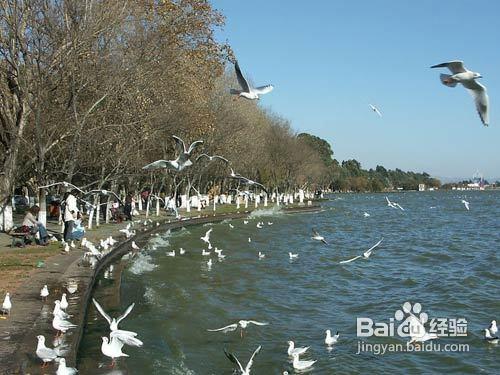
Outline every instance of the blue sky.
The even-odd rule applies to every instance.
[[[356,158],[366,169],[379,164],[392,168],[427,172],[439,177],[469,177],[478,169],[487,178],[500,178],[500,44],[500,1],[472,0],[366,0],[318,0],[314,1],[292,0],[254,0],[250,1],[212,0],[212,4],[226,16],[226,25],[217,37],[230,43],[244,72],[257,84],[273,83],[276,89],[262,98],[261,104],[290,120],[294,129],[318,135],[331,143],[337,160]],[[490,98],[490,127],[484,128],[476,112],[472,98],[463,87],[448,88],[439,83],[439,73],[449,73],[444,69],[428,69],[431,65],[455,59],[463,60],[467,68],[481,73]],[[368,102],[377,105],[383,113],[382,119],[368,109]]]

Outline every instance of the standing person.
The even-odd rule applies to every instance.
[[[70,241],[72,238],[72,234],[74,222],[78,217],[79,209],[78,211],[76,195],[77,195],[78,191],[74,188],[67,197],[65,201],[64,217],[64,241]]]
[[[124,209],[125,219],[129,221],[133,220],[132,219],[132,204],[133,198],[131,193],[128,193],[125,199],[125,204]]]
[[[28,227],[31,233],[35,233],[38,232],[39,236],[39,244],[43,246],[47,245],[48,234],[46,228],[42,223],[38,221],[37,216],[40,210],[38,206],[34,205],[27,211],[23,220],[22,225]]]

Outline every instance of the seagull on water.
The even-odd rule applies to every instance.
[[[352,262],[360,258],[369,259],[370,255],[371,255],[373,250],[381,244],[383,240],[383,238],[379,241],[369,249],[365,251],[362,255],[357,256],[348,260],[339,262],[339,264],[343,264]]]
[[[213,229],[214,228],[210,228],[205,234],[203,237],[200,237],[201,240],[208,244],[210,244],[210,235]]]
[[[289,346],[287,352],[289,356],[292,356],[296,354],[299,355],[303,354],[310,348],[308,347],[295,347],[295,345],[293,341],[289,341],[287,342]]]
[[[364,212],[363,216],[364,214],[364,217],[370,217],[370,214],[366,212]]]
[[[333,345],[337,343],[339,338],[339,334],[338,330],[334,336],[331,335],[331,332],[328,328],[325,332],[326,334],[325,341],[324,339],[325,344],[329,346]]]
[[[178,137],[174,135],[173,137],[176,143],[176,145],[180,150],[178,157],[174,160],[158,160],[147,165],[141,168],[147,170],[163,169],[165,168],[174,170],[179,172],[188,167],[194,164],[190,159],[192,153],[196,147],[204,142],[200,140],[194,142],[187,148],[183,140]]]
[[[298,354],[294,354],[293,357],[293,365],[294,369],[299,370],[304,370],[311,367],[312,366],[317,362],[316,360],[312,361],[313,360],[302,361],[299,359],[299,355]]]
[[[289,251],[289,256],[290,260],[295,259],[299,257],[299,256],[298,252],[297,254],[294,254],[290,252]]]
[[[211,268],[212,264],[212,259],[209,259],[206,264],[207,264],[207,267],[210,268]]]
[[[470,210],[469,206],[469,202],[463,199],[461,201],[464,205],[467,210]]]
[[[204,250],[206,249],[202,249],[202,256],[210,256],[211,252],[209,251]]]
[[[498,344],[498,342],[499,338],[490,332],[490,330],[486,328],[485,330],[484,328],[485,334],[485,340],[489,343],[494,344]]]
[[[258,255],[259,260],[262,259],[264,259],[266,255],[260,251],[259,250]]]
[[[184,255],[186,252],[187,251],[182,248],[179,249],[179,254],[182,255]]]
[[[243,222],[245,225],[249,223],[249,221],[248,220],[244,220]]]
[[[10,294],[11,293],[7,292],[4,299],[2,306],[2,313],[9,315],[10,315],[10,311],[12,307],[12,304],[10,298]]]
[[[323,236],[321,236],[313,227],[312,231],[313,235],[311,238],[311,239],[323,242],[324,244],[328,244]]]
[[[48,296],[49,296],[49,291],[47,285],[44,285],[40,292],[40,297],[41,295],[42,300],[46,301]]]
[[[465,68],[462,61],[455,60],[431,66],[431,68],[447,68],[451,71],[452,75],[444,74],[440,75],[441,82],[448,87],[455,87],[459,82],[467,89],[474,99],[477,111],[484,126],[489,126],[489,99],[486,87],[476,80],[483,77],[480,73],[470,71]]]
[[[228,353],[224,348],[224,352],[227,357],[233,364],[237,366],[236,371],[241,375],[250,375],[251,368],[253,363],[253,360],[256,354],[258,354],[261,349],[260,345],[253,353],[251,357],[246,366],[247,367],[243,367],[242,365],[235,355],[231,353]]]
[[[397,203],[395,202],[391,202],[386,195],[385,199],[386,197],[387,204],[388,206],[394,208],[398,208],[402,210],[403,212],[404,210],[404,208]]]
[[[263,223],[259,222],[260,223],[257,223],[256,227],[259,229],[263,228]]]
[[[166,255],[170,257],[175,257],[175,250],[167,252],[166,251]]]
[[[409,325],[409,332],[411,339],[408,344],[415,343],[421,343],[430,340],[437,339],[438,337],[435,333],[427,333],[427,332],[422,322],[414,315],[410,313],[410,316],[408,317]]]
[[[371,104],[369,104],[369,106],[373,112],[374,112],[380,117],[382,117],[382,115],[378,108]]]
[[[43,361],[43,363],[42,367],[45,367],[48,363],[53,361],[57,359],[59,356],[59,352],[56,350],[45,346],[45,338],[42,334],[37,336],[38,342],[36,351],[36,355]]]
[[[260,326],[265,326],[269,324],[269,323],[264,322],[260,322],[252,320],[240,320],[236,323],[234,323],[221,328],[215,329],[207,329],[207,331],[212,332],[217,332],[221,331],[224,333],[231,332],[235,330],[239,327],[241,328],[240,332],[241,338],[243,335],[243,330],[247,328],[250,324],[252,324]]]
[[[489,330],[492,335],[496,335],[496,334],[498,331],[496,320],[492,320],[488,329],[489,329]]]
[[[60,358],[59,363],[58,369],[57,370],[56,375],[73,375],[77,373],[79,371],[75,368],[69,367],[66,366],[66,362],[65,358]]]
[[[234,228],[234,224],[233,226],[230,222],[229,224],[229,228],[232,229]]]
[[[247,99],[254,100],[260,100],[259,96],[271,92],[275,86],[269,84],[264,86],[254,87],[246,80],[241,71],[238,63],[236,60],[235,65],[235,70],[238,82],[241,88],[242,89],[231,89],[230,93],[234,95],[238,95],[238,97],[243,97]]]
[[[252,241],[250,237],[248,237],[248,243],[251,243]]]

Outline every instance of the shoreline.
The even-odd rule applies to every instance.
[[[51,258],[46,267],[36,270],[32,276],[21,285],[18,291],[12,298],[14,307],[13,314],[7,320],[0,320],[0,339],[5,344],[0,347],[0,374],[27,374],[39,371],[40,361],[35,355],[36,345],[36,336],[43,333],[47,338],[47,346],[52,347],[52,339],[54,332],[51,323],[51,314],[53,307],[53,301],[60,296],[68,282],[78,283],[78,290],[73,294],[68,294],[69,306],[68,313],[72,315],[71,321],[77,325],[77,329],[68,331],[63,337],[70,339],[67,352],[64,356],[69,366],[75,366],[77,359],[79,346],[83,336],[89,304],[96,282],[101,271],[131,250],[131,244],[133,240],[141,247],[151,236],[160,231],[170,230],[190,226],[222,221],[228,219],[238,219],[246,217],[256,210],[252,207],[240,212],[218,214],[214,213],[178,221],[172,221],[165,219],[155,220],[154,224],[161,224],[137,233],[134,237],[120,241],[112,251],[102,258],[95,269],[81,266],[81,259],[84,251],[80,249],[72,250],[69,255],[57,255]],[[287,213],[315,212],[321,210],[321,206],[317,204],[310,206],[282,206],[281,210]],[[49,300],[40,305],[39,288],[45,284],[49,286],[50,293]],[[266,208],[262,207],[256,209],[269,209],[275,206],[270,206]]]

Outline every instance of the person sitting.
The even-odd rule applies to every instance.
[[[46,229],[44,225],[39,221],[37,219],[38,214],[40,210],[38,206],[35,205],[28,209],[22,222],[22,226],[29,228],[30,233],[35,234],[37,231],[39,235],[39,244],[44,246],[48,244],[47,240],[48,238],[48,234]]]

